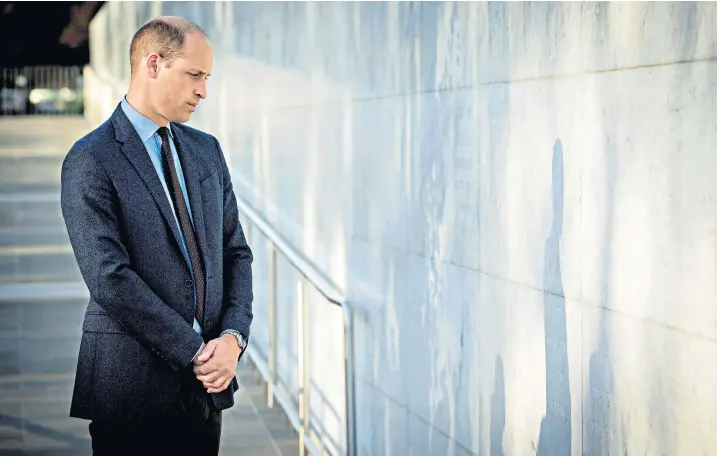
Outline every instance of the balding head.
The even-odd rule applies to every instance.
[[[182,54],[186,38],[189,33],[199,33],[203,36],[206,36],[205,32],[197,25],[180,17],[165,16],[152,19],[143,25],[134,35],[130,47],[130,62],[132,75],[136,72],[144,57],[151,53],[157,53],[169,63]]]

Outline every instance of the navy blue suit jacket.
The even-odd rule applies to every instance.
[[[70,415],[77,418],[122,421],[173,416],[182,413],[179,396],[183,379],[192,374],[192,360],[202,343],[216,337],[224,330],[233,329],[249,338],[252,319],[252,256],[239,221],[237,205],[225,159],[218,141],[212,136],[182,124],[172,124],[179,143],[178,152],[184,172],[194,219],[196,236],[206,271],[205,321],[202,336],[193,329],[194,307],[192,277],[183,253],[177,225],[168,200],[147,152],[131,123],[118,105],[110,119],[75,143],[63,161],[61,179],[61,207],[72,247],[90,298],[84,321]],[[218,411],[231,407],[238,384],[235,378],[225,391],[211,395],[211,403]]]

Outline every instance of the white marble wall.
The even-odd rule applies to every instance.
[[[332,278],[360,310],[356,335],[359,454],[364,455],[711,455],[717,452],[717,128],[717,6],[707,3],[193,3],[168,3],[160,10],[194,19],[207,30],[214,44],[216,60],[207,99],[193,123],[219,137],[235,174],[235,189]],[[312,322],[315,417],[338,447],[344,446],[340,314],[316,301]],[[281,270],[280,366],[289,390],[296,389],[295,277],[284,263]],[[257,254],[256,338],[265,340],[265,248],[258,235],[252,237]],[[157,8],[110,3],[93,27],[105,29],[115,13],[142,21]],[[122,82],[121,66],[99,65]],[[112,34],[126,49],[132,32]]]

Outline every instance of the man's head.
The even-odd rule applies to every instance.
[[[131,81],[128,101],[162,127],[169,122],[185,122],[189,120],[199,101],[207,96],[206,79],[211,72],[213,63],[212,49],[203,30],[195,24],[178,17],[160,17],[151,20],[142,26],[134,35],[130,47]]]

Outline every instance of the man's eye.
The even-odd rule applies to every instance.
[[[199,74],[193,73],[189,73],[189,74],[192,78],[196,78],[199,77]]]

